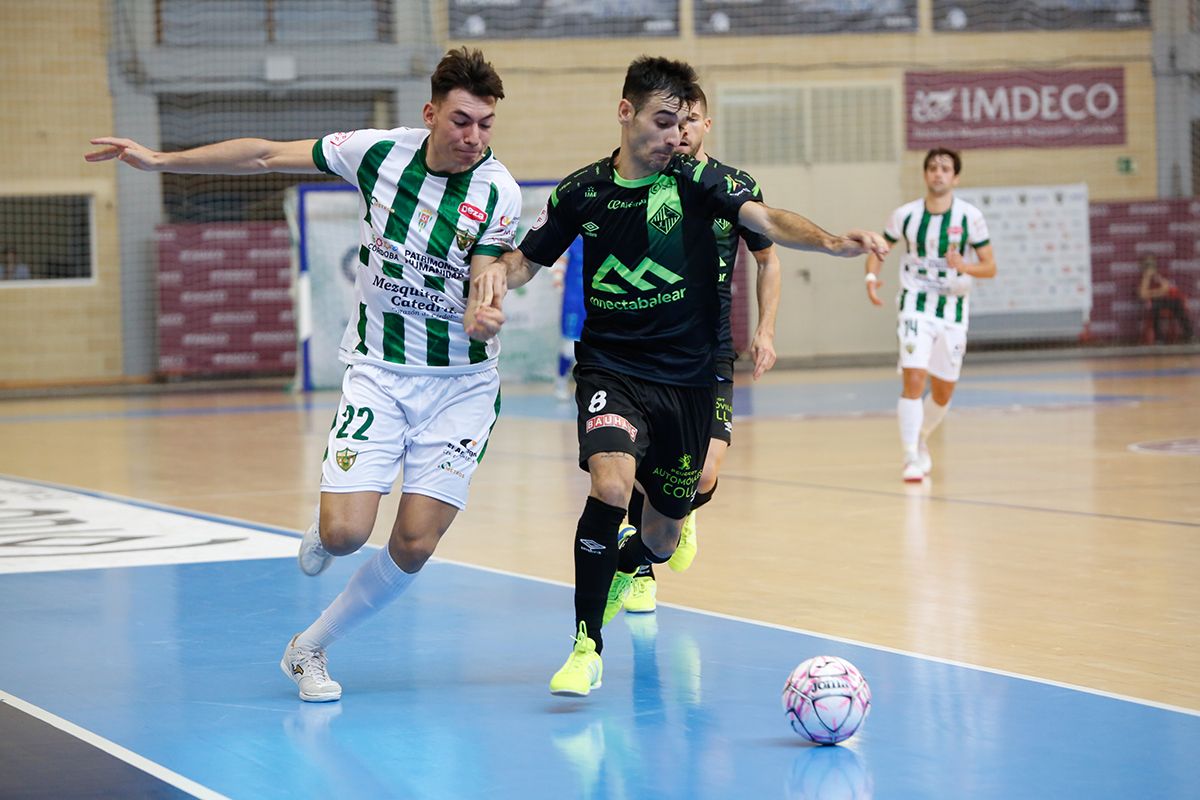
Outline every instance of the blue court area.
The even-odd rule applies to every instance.
[[[319,579],[304,577],[289,558],[0,575],[5,658],[0,662],[0,689],[220,795],[236,798],[889,798],[1180,798],[1200,796],[1200,715],[722,617],[662,606],[654,615],[621,615],[606,630],[604,686],[583,700],[552,697],[545,684],[570,650],[571,588],[445,562],[432,562],[406,596],[331,649],[331,673],[345,688],[340,704],[302,704],[277,664],[287,639],[321,612],[362,558],[341,559]],[[792,666],[817,653],[848,657],[869,679],[875,703],[863,730],[843,747],[807,746],[789,729],[780,706],[780,691]],[[69,775],[83,761],[51,746],[41,754],[44,775]],[[128,796],[171,796],[170,787],[144,793],[130,777]],[[1,714],[2,739],[18,729]],[[820,625],[796,609],[796,625]]]

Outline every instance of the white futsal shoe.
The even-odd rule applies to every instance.
[[[929,476],[932,468],[932,459],[926,442],[922,440],[919,445],[918,458],[918,464],[925,476]]]
[[[902,477],[905,483],[919,483],[923,481],[925,477],[925,473],[922,468],[919,456],[915,455],[907,455],[905,460],[902,472]]]
[[[297,557],[300,569],[307,575],[316,576],[325,570],[332,563],[333,556],[324,549],[320,539],[318,526],[315,522],[305,533],[301,541]]]
[[[280,664],[281,670],[298,686],[300,699],[307,702],[328,702],[340,700],[342,690],[340,685],[329,677],[326,652],[322,650],[304,648],[296,645],[298,634],[289,642]]]

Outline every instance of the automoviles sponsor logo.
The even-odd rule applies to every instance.
[[[617,414],[607,413],[603,414],[599,414],[589,418],[585,423],[585,433],[589,433],[597,429],[607,427],[614,427],[626,431],[630,437],[631,441],[636,441],[638,429],[622,416]]]

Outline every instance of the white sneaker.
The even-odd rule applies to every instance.
[[[918,460],[918,464],[926,477],[931,473],[932,461],[930,453],[926,442],[922,440],[919,445]]]
[[[903,468],[902,475],[904,481],[910,483],[921,483],[926,475],[921,466],[919,457],[910,457],[906,458]]]
[[[303,648],[296,645],[298,634],[289,642],[280,664],[281,669],[299,688],[299,698],[307,702],[326,702],[340,700],[342,690],[340,685],[329,677],[327,669],[327,657],[325,651]]]
[[[297,557],[300,570],[310,576],[316,576],[325,570],[332,563],[333,556],[324,549],[320,539],[318,526],[315,522],[305,533],[301,541]]]

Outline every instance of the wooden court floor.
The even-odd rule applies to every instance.
[[[686,575],[660,571],[660,602],[688,606],[1200,711],[1200,356],[1180,356],[968,365],[953,410],[933,441],[934,477],[919,487],[901,483],[894,409],[899,379],[885,368],[773,372],[757,384],[739,383],[734,440],[716,498],[699,516],[699,557]],[[319,460],[338,396],[256,391],[0,401],[0,442],[5,474],[300,530],[308,524],[316,500]],[[571,582],[571,539],[588,483],[576,466],[573,409],[555,402],[544,387],[506,387],[502,416],[472,489],[471,503],[437,551],[440,557],[558,581]],[[383,541],[393,503],[386,503],[373,540]],[[563,607],[563,636],[571,628],[571,609]]]

